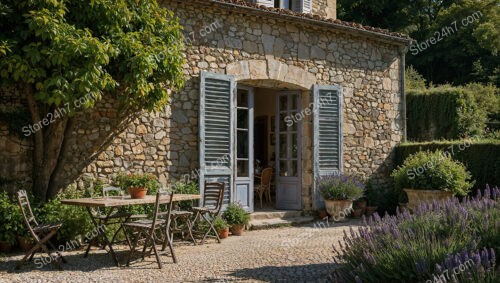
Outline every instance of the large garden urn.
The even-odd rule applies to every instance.
[[[353,201],[351,200],[325,200],[325,207],[327,211],[331,216],[334,220],[337,219],[342,220],[340,219],[345,219],[352,211]]]
[[[448,191],[438,190],[424,190],[408,189],[404,189],[408,197],[408,208],[412,211],[416,211],[420,203],[424,202],[425,203],[431,203],[435,201],[445,201],[453,197],[453,193]]]

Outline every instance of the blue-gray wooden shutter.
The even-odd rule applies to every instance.
[[[257,4],[262,5],[269,7],[274,7],[274,0],[255,0],[256,5]]]
[[[343,170],[343,152],[342,145],[343,141],[342,128],[342,87],[336,86],[315,85],[313,89],[314,108],[314,129],[313,133],[314,143],[314,195],[313,193],[314,208],[318,208],[323,207],[324,203],[322,198],[316,186],[316,182],[320,177],[332,174],[340,174]]]
[[[311,13],[312,11],[312,0],[292,0],[292,9],[297,12],[304,13]]]
[[[232,181],[233,161],[233,136],[234,110],[233,100],[235,88],[235,81],[233,76],[211,73],[203,71],[200,77],[200,113],[199,120],[200,150],[199,154],[200,158],[200,193],[203,194],[204,188],[204,181],[212,182],[214,181],[226,183],[224,202],[226,204],[230,202],[233,180]]]

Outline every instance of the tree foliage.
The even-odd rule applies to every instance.
[[[159,7],[155,0],[91,0],[87,1],[71,0],[3,0],[0,4],[0,76],[2,84],[9,84],[22,90],[27,99],[33,125],[38,123],[49,113],[57,116],[55,122],[34,133],[34,193],[42,200],[53,196],[58,192],[56,168],[61,154],[65,154],[63,144],[66,136],[70,134],[71,116],[77,111],[94,107],[96,102],[106,96],[118,98],[126,109],[135,110],[145,109],[150,111],[160,109],[168,102],[168,92],[183,87],[183,37],[180,25],[172,12]],[[83,107],[75,107],[75,101],[83,101]],[[61,108],[67,109],[66,114],[59,117]]]
[[[406,33],[419,42],[424,42],[434,36],[436,32],[442,33],[446,27],[455,27],[452,23],[457,22],[457,30],[445,36],[440,41],[421,52],[408,55],[408,64],[413,66],[424,76],[427,81],[441,84],[445,83],[462,84],[473,82],[493,83],[499,86],[500,60],[498,54],[498,49],[500,45],[500,32],[498,28],[500,24],[500,0],[383,0],[379,1],[361,0],[339,0],[339,18]],[[463,26],[461,21],[479,11],[481,16],[472,23]]]

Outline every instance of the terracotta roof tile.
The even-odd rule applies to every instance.
[[[228,4],[258,9],[264,11],[270,12],[281,15],[285,15],[299,17],[305,19],[314,20],[330,24],[335,26],[344,27],[355,29],[361,31],[366,31],[376,33],[385,36],[393,37],[393,38],[411,42],[413,40],[407,35],[402,33],[392,32],[388,30],[364,25],[358,23],[343,21],[338,19],[334,19],[323,17],[318,15],[310,14],[300,13],[287,9],[283,9],[265,6],[252,3],[242,0],[208,0],[210,2],[222,4]],[[208,2],[205,0],[202,2]]]

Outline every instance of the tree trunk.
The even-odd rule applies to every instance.
[[[66,131],[68,116],[64,115],[58,118],[53,118],[49,115],[41,119],[40,107],[33,96],[33,89],[29,86],[25,88],[27,97],[28,107],[30,111],[33,124],[40,124],[39,130],[34,132],[33,165],[33,192],[36,198],[43,202],[54,196],[58,192],[53,190],[49,191],[49,186],[54,171],[57,166],[60,155],[61,147],[63,143]],[[45,124],[41,123],[46,117]],[[53,114],[54,111],[48,111]]]

